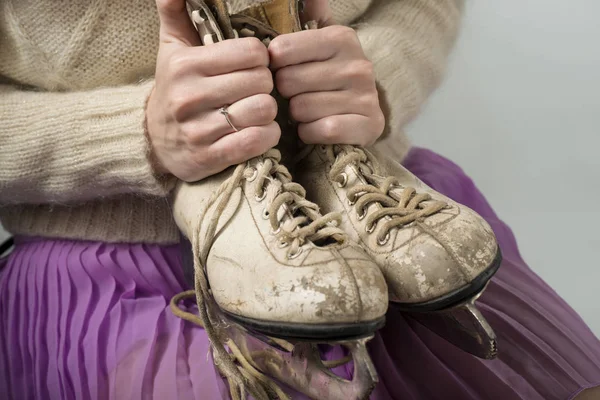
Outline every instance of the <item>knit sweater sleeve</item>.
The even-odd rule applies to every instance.
[[[146,99],[152,87],[152,81],[114,88],[104,88],[79,92],[50,92],[28,91],[9,84],[0,84],[0,204],[23,203],[71,203],[126,193],[138,193],[142,195],[165,196],[169,191],[172,181],[155,175],[149,161],[149,145],[144,132],[145,108]]]
[[[371,6],[359,21],[354,25],[367,55],[374,64],[375,72],[382,96],[384,110],[388,115],[388,127],[392,134],[398,132],[412,119],[418,114],[420,108],[430,94],[439,84],[445,68],[447,59],[458,32],[461,14],[463,7],[463,0],[373,0]]]

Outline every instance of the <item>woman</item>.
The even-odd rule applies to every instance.
[[[5,0],[0,6],[0,97],[2,121],[0,157],[0,217],[5,227],[17,237],[17,246],[0,271],[0,392],[11,398],[215,398],[225,390],[207,356],[208,344],[204,331],[173,316],[167,306],[171,297],[185,288],[179,260],[178,234],[166,199],[177,178],[189,181],[199,180],[269,149],[278,141],[281,132],[271,112],[253,112],[270,104],[267,96],[273,85],[283,86],[290,82],[273,82],[265,69],[274,55],[245,39],[218,44],[218,54],[202,48],[203,58],[181,57],[192,52],[197,40],[181,0],[136,1],[72,1],[58,10],[54,2]],[[472,183],[455,164],[423,149],[410,149],[399,128],[412,118],[439,80],[447,54],[456,35],[462,4],[451,0],[364,0],[351,2],[332,1],[333,14],[339,23],[357,22],[359,42],[350,36],[336,41],[338,52],[349,62],[371,59],[379,85],[385,89],[390,131],[377,142],[432,187],[478,211],[494,229],[506,260],[481,300],[483,311],[499,336],[501,352],[495,361],[481,361],[461,352],[391,308],[386,323],[369,348],[381,378],[372,398],[438,398],[567,399],[600,382],[600,344],[578,316],[523,263],[509,229],[498,219]],[[231,116],[256,129],[239,132],[215,151],[213,123],[218,106],[210,105],[185,109],[201,94],[216,99],[227,96],[233,73],[246,70],[244,80],[255,83],[242,89],[240,105],[230,107]],[[362,120],[364,136],[352,137],[355,122],[348,118],[338,142],[369,144],[381,136],[380,109],[370,109]],[[343,76],[330,66],[339,59],[332,58],[320,64],[324,72],[311,81],[294,83],[296,93],[311,92],[304,84],[319,87],[333,81],[361,87],[366,74]],[[301,129],[306,139],[317,143],[326,137],[319,121],[306,121]],[[329,21],[329,11],[325,1],[307,1],[308,12]],[[233,71],[221,74],[221,85],[205,77],[225,60]],[[247,49],[252,50],[256,66],[248,71]],[[319,119],[340,118],[340,107]],[[292,35],[286,40],[294,46],[307,46]],[[315,47],[301,54],[318,51],[319,42],[307,41]],[[340,97],[339,104],[352,104],[349,97]],[[179,74],[169,74],[179,59]],[[323,108],[322,104],[311,102],[310,107]],[[343,115],[360,113],[352,108]],[[343,366],[336,372],[348,376]],[[300,56],[297,65],[308,63]],[[372,90],[361,95],[376,96]]]

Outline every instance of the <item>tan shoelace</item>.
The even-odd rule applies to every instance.
[[[347,196],[349,203],[354,205],[357,211],[359,219],[366,217],[367,232],[373,231],[377,223],[381,220],[385,220],[379,234],[377,240],[380,245],[384,245],[388,241],[391,229],[400,228],[413,222],[421,222],[426,218],[435,214],[447,207],[445,202],[432,199],[428,193],[417,193],[416,189],[401,185],[395,176],[381,177],[378,163],[372,153],[361,147],[349,145],[334,145],[330,146],[320,146],[322,150],[334,161],[328,177],[342,186],[346,184],[347,176],[344,171],[348,165],[353,165],[356,173],[364,178],[367,184],[360,184],[348,189]],[[370,204],[379,204],[381,208],[369,214],[365,212]]]
[[[289,257],[294,257],[299,254],[301,246],[308,241],[315,243],[331,238],[337,243],[341,243],[346,240],[346,235],[341,229],[337,228],[341,221],[340,213],[330,213],[324,216],[320,215],[318,206],[305,198],[306,194],[305,189],[299,184],[292,182],[292,178],[287,168],[280,164],[280,153],[276,150],[269,150],[263,157],[263,162],[258,164],[258,170],[250,166],[243,171],[245,177],[256,181],[257,200],[261,201],[265,200],[268,205],[265,209],[265,217],[268,217],[273,233],[278,235],[280,239],[280,246],[285,247],[290,245]]]
[[[213,194],[201,212],[198,226],[193,229],[191,240],[194,262],[195,290],[182,293],[174,297],[171,302],[171,309],[174,314],[204,328],[211,344],[215,365],[228,381],[231,394],[234,400],[242,399],[247,391],[258,400],[267,400],[271,398],[285,399],[289,398],[273,380],[263,374],[244,357],[235,344],[221,329],[222,320],[211,305],[211,296],[205,273],[206,261],[214,239],[219,220],[234,191],[246,180],[255,181],[262,200],[266,200],[268,205],[266,209],[273,233],[279,235],[282,242],[290,245],[290,257],[295,257],[307,241],[316,242],[326,239],[332,239],[339,244],[346,240],[346,234],[336,226],[340,223],[341,215],[333,213],[321,217],[317,205],[305,199],[305,191],[300,184],[294,183],[288,170],[280,163],[280,152],[272,148],[262,156],[245,164],[238,165],[231,176]],[[185,298],[195,296],[200,316],[194,315],[179,308],[177,303]],[[205,237],[199,238],[206,211],[216,203],[215,211],[209,221]],[[227,352],[226,345],[232,353]],[[343,364],[349,360],[342,360]]]

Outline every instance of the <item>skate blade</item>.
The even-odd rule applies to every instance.
[[[250,361],[258,370],[293,389],[314,399],[325,400],[358,400],[367,399],[379,380],[374,366],[366,348],[366,344],[372,337],[346,341],[326,342],[327,345],[341,345],[349,350],[351,359],[343,360],[340,365],[353,360],[354,366],[353,380],[348,380],[341,378],[330,371],[331,366],[326,366],[322,360],[316,342],[307,342],[303,341],[291,342],[264,336],[257,336],[238,324],[231,324],[226,328],[229,336],[236,344],[246,359]]]
[[[352,380],[343,379],[329,371],[332,366],[326,366],[320,357],[317,341],[287,340],[268,336],[259,332],[248,329],[229,318],[218,306],[212,296],[206,300],[218,320],[216,326],[219,331],[219,336],[231,339],[239,349],[244,357],[256,368],[264,374],[311,398],[321,400],[366,400],[378,382],[378,375],[366,348],[366,343],[373,338],[373,335],[350,340],[326,341],[322,344],[343,346],[348,349],[351,358],[340,363],[340,365],[353,360],[354,371]],[[193,286],[194,276],[191,246],[188,240],[182,236],[181,240],[184,277]]]
[[[485,288],[477,294],[477,295],[466,301],[453,307],[429,313],[412,313],[408,315],[427,328],[449,342],[461,349],[473,355],[483,359],[492,359],[496,357],[498,352],[497,341],[496,335],[487,321],[476,307],[475,302],[482,293]]]

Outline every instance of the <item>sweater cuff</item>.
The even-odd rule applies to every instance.
[[[149,81],[140,84],[96,89],[82,92],[40,92],[20,90],[11,86],[0,86],[0,118],[3,122],[3,128],[1,132],[0,163],[10,159],[10,168],[0,168],[0,200],[4,203],[73,203],[128,193],[165,197],[175,185],[176,177],[156,175],[151,162],[151,147],[145,132],[145,105],[154,83]]]
[[[89,114],[89,135],[97,138],[94,144],[91,140],[89,148],[81,150],[87,151],[90,158],[95,156],[96,150],[106,168],[98,170],[97,180],[124,184],[124,192],[143,193],[156,196],[166,196],[175,186],[177,179],[169,174],[158,174],[153,167],[153,158],[151,144],[146,133],[146,106],[148,98],[154,86],[154,81],[148,81],[139,85],[104,89],[97,95],[102,96],[101,106],[97,112]],[[114,109],[106,108],[107,103]]]

